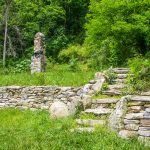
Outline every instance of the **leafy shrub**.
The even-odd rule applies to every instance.
[[[102,41],[99,47],[97,47],[98,45],[91,46],[89,52],[90,50],[90,54],[89,56],[90,58],[89,63],[89,67],[95,68],[96,70],[100,70],[105,69],[109,66],[111,66],[109,65],[117,66],[117,64],[118,58],[116,49],[117,45],[117,44],[114,39],[108,37],[107,39],[103,40]]]
[[[129,89],[133,92],[137,90],[137,91],[141,91],[145,90],[150,87],[150,60],[148,57],[147,59],[142,57],[135,57],[137,58],[130,59],[128,62],[130,69],[131,74],[128,78],[128,89]]]
[[[104,72],[106,78],[106,82],[109,84],[112,84],[114,79],[118,78],[117,77],[116,75],[112,69],[113,68],[110,68]]]
[[[78,70],[79,70],[79,68],[78,59],[76,57],[75,59],[73,55],[69,62],[69,70],[74,72]]]
[[[65,29],[62,27],[58,27],[60,28],[55,29],[52,37],[50,38],[52,39],[48,39],[46,47],[47,49],[46,54],[48,57],[51,56],[56,59],[57,58],[60,51],[62,49],[66,47],[68,43],[68,38],[65,34]]]
[[[12,67],[11,66],[11,71],[14,73],[19,73],[29,71],[31,62],[31,60],[27,59],[23,59],[25,60],[22,60],[18,62]]]
[[[85,49],[80,45],[71,45],[66,49],[62,50],[59,54],[59,59],[64,62],[67,62],[71,60],[73,56],[75,58],[76,58],[80,61],[84,60],[85,56],[86,58],[87,53]]]
[[[109,86],[108,88],[108,83],[103,83],[102,88],[101,90],[104,91],[108,90]]]

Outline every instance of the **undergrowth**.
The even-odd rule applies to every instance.
[[[128,76],[127,82],[127,86],[124,90],[123,92],[126,94],[130,94],[139,93],[143,91],[145,91],[150,88],[150,58],[136,57],[137,58],[133,58],[128,61],[128,62],[130,69],[130,74],[132,74]]]

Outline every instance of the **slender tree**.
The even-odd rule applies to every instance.
[[[4,40],[3,56],[3,67],[5,67],[6,63],[6,53],[7,43],[7,39],[8,25],[8,21],[9,11],[10,5],[12,0],[5,0],[5,10],[4,19],[5,27]]]

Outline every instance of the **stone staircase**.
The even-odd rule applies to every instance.
[[[127,68],[114,68],[113,71],[116,75],[116,79],[113,80],[113,84],[108,86],[108,89],[107,90],[102,92],[102,94],[107,95],[113,96],[117,95],[121,95],[122,93],[122,89],[125,88],[126,84],[124,83],[126,83],[126,79],[128,75],[129,71],[129,69]]]
[[[80,113],[88,115],[92,114],[93,115],[95,119],[76,119],[77,127],[78,128],[73,129],[74,131],[85,132],[93,132],[96,126],[102,126],[108,123],[108,118],[110,115],[114,110],[117,102],[119,101],[122,94],[122,90],[126,85],[126,77],[128,76],[129,70],[128,68],[114,68],[113,71],[115,73],[117,78],[113,80],[113,84],[112,85],[108,85],[108,89],[104,91],[102,91],[101,98],[96,99],[92,99],[91,102],[90,108],[86,109],[82,112]]]

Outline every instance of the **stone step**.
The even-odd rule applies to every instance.
[[[150,131],[148,131],[138,130],[138,134],[141,136],[150,137]]]
[[[122,83],[126,83],[126,79],[116,79],[112,81],[114,82],[112,83],[119,83],[117,84]]]
[[[135,95],[131,96],[131,100],[133,101],[137,101],[150,102],[150,96],[133,96]]]
[[[128,75],[129,74],[117,74],[117,78],[120,79],[126,79]]]
[[[129,68],[125,68],[121,67],[119,68],[114,68],[112,69],[123,70],[131,70]]]
[[[113,68],[114,73],[119,74],[128,74],[130,70],[127,68]]]
[[[111,89],[122,89],[126,87],[126,85],[124,84],[112,84],[114,85],[109,85],[108,88]]]
[[[87,109],[83,112],[87,113],[91,113],[95,115],[103,115],[112,113],[113,109],[104,108],[102,107],[98,107],[100,108],[92,109]]]
[[[119,100],[120,99],[107,98],[103,99],[97,99],[92,101],[92,104],[116,104]]]
[[[89,132],[90,133],[95,131],[95,128],[91,127],[86,127],[82,128],[77,128],[71,129],[71,132],[78,132],[82,133],[85,132]]]
[[[76,119],[76,122],[78,125],[82,125],[89,126],[93,127],[97,125],[105,125],[106,123],[106,121],[104,120],[100,120],[86,119]]]
[[[120,95],[123,93],[119,90],[111,89],[112,90],[102,91],[102,94],[112,96],[114,96],[117,95],[115,96]]]
[[[144,96],[150,96],[150,91],[146,91],[148,92],[142,92],[141,95]]]

